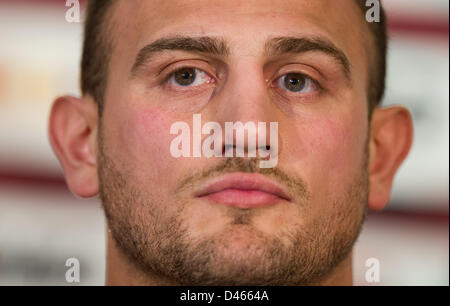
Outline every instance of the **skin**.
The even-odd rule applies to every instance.
[[[213,241],[213,250],[205,269],[217,276],[216,283],[241,284],[232,273],[236,267],[245,272],[241,282],[251,284],[267,284],[267,271],[261,270],[259,282],[244,275],[259,262],[268,266],[271,262],[264,250],[268,241],[278,241],[281,249],[295,246],[289,233],[324,240],[316,254],[310,248],[301,249],[306,255],[323,258],[334,236],[349,243],[349,250],[323,271],[315,273],[309,281],[286,280],[286,284],[345,285],[352,284],[351,246],[358,234],[366,208],[380,211],[389,201],[394,175],[409,151],[412,140],[412,121],[408,110],[400,106],[376,107],[369,122],[366,92],[372,40],[358,7],[351,1],[223,1],[211,5],[210,1],[159,1],[119,1],[111,16],[114,40],[103,114],[99,117],[96,103],[89,94],[80,97],[66,96],[56,99],[51,111],[49,133],[52,146],[61,163],[70,191],[81,197],[90,197],[101,193],[108,219],[107,285],[180,284],[175,274],[152,265],[158,258],[151,249],[144,249],[147,261],[141,263],[127,251],[126,241],[118,242],[126,224],[137,224],[140,239],[155,248],[151,241],[173,241],[156,230],[170,232],[169,222],[172,218],[183,232],[187,250],[202,241]],[[277,168],[294,181],[301,182],[308,192],[308,196],[303,196],[289,187],[293,200],[269,207],[250,209],[243,224],[232,223],[244,213],[238,209],[206,202],[192,197],[192,191],[203,181],[195,179],[189,188],[181,191],[177,189],[181,181],[194,173],[203,173],[223,163],[222,158],[172,158],[169,148],[174,135],[169,134],[171,123],[184,120],[192,127],[193,113],[201,113],[203,122],[215,121],[223,125],[228,121],[279,122],[279,155]],[[182,51],[169,51],[158,55],[132,78],[130,72],[140,48],[160,38],[174,35],[222,37],[229,47],[230,56],[214,56]],[[351,65],[350,80],[346,80],[344,73],[336,60],[320,51],[268,57],[264,54],[264,42],[270,38],[284,36],[312,36],[324,37],[344,52]],[[205,71],[212,82],[192,88],[178,88],[162,85],[156,74],[165,66],[164,74],[184,66],[194,67]],[[276,78],[293,71],[306,74],[316,79],[324,90],[314,89],[307,93],[292,93],[276,85]],[[286,187],[288,182],[269,175]],[[233,164],[229,171],[239,171],[240,167]],[[229,275],[213,266],[231,271]]]

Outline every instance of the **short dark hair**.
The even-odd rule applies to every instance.
[[[81,64],[81,90],[83,95],[90,94],[98,105],[100,114],[102,113],[104,102],[104,96],[108,77],[109,65],[112,49],[112,37],[107,34],[108,30],[111,29],[111,24],[107,22],[108,15],[111,16],[111,8],[117,0],[88,0],[86,11],[86,18],[84,26],[84,37]]]
[[[84,38],[81,65],[81,90],[83,94],[90,94],[98,104],[100,114],[102,113],[104,102],[104,97],[108,76],[108,70],[112,48],[112,39],[107,32],[111,29],[111,25],[107,21],[107,17],[112,7],[118,0],[88,0],[84,30]],[[369,61],[369,71],[367,89],[367,95],[369,110],[369,117],[375,107],[380,104],[383,98],[385,87],[387,41],[386,17],[380,0],[380,18],[379,22],[367,22],[368,26],[373,38],[374,52],[373,58]],[[364,20],[366,17],[367,8],[364,0],[355,0],[361,9]]]
[[[369,60],[369,69],[367,89],[367,97],[369,105],[369,118],[374,108],[382,102],[385,90],[385,85],[387,62],[387,50],[388,44],[387,23],[387,19],[381,0],[379,0],[380,10],[380,19],[376,22],[366,22],[371,33],[373,42],[370,47],[374,49],[373,56]],[[366,6],[366,0],[355,0],[361,9],[364,20],[366,17],[366,13],[368,9]]]

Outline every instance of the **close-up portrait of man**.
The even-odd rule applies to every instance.
[[[385,14],[380,2],[373,21],[365,0],[264,0],[233,1],[176,0],[166,1],[136,0],[92,0],[87,2],[81,62],[81,96],[67,95],[55,98],[49,118],[49,136],[52,148],[62,166],[67,186],[74,195],[83,198],[100,197],[106,221],[106,285],[353,285],[352,262],[353,248],[369,211],[380,211],[389,203],[395,174],[407,156],[413,141],[412,118],[407,108],[398,105],[380,106],[384,96],[388,43]],[[251,123],[256,129],[247,128],[240,138],[235,128],[227,135],[228,123]],[[260,167],[269,158],[276,161],[270,167]]]

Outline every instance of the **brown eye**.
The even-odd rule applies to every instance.
[[[318,89],[317,83],[311,78],[304,74],[300,73],[288,73],[278,78],[276,82],[278,87],[288,91],[300,94],[308,94],[314,92]]]
[[[186,86],[190,85],[195,82],[196,77],[196,73],[194,68],[183,68],[174,72],[174,79],[177,84],[182,86]]]
[[[298,92],[304,89],[306,83],[306,79],[304,75],[296,73],[291,73],[284,76],[284,86],[289,90],[294,92]]]

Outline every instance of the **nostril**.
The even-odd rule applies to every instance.
[[[225,144],[224,146],[223,144],[222,151],[223,156],[225,156],[225,153],[230,150],[231,150],[232,153],[233,151],[233,155],[235,150],[235,145],[233,144]]]

